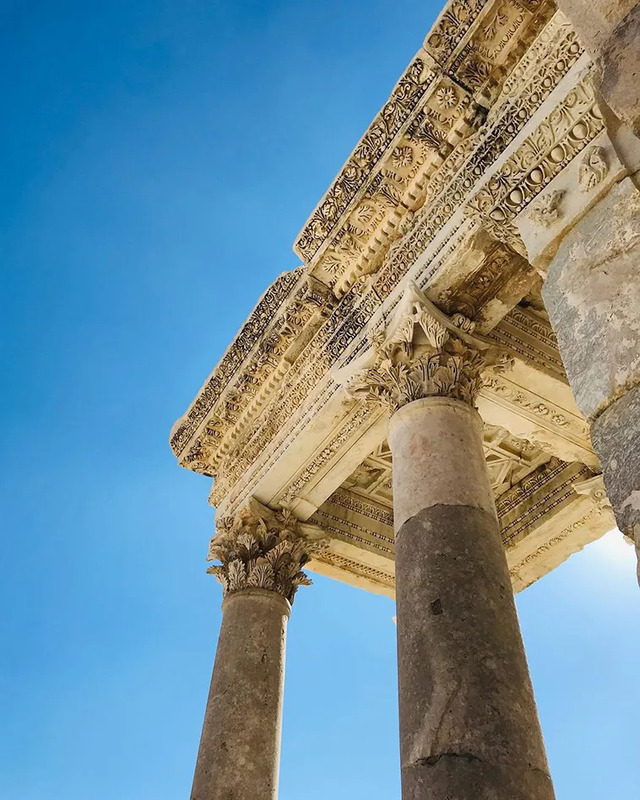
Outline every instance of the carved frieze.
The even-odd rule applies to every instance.
[[[503,184],[508,175],[514,183],[510,190],[517,189],[515,179],[521,176],[518,168],[503,168],[505,178],[498,182],[484,181],[486,175],[526,125],[534,113],[545,101],[582,54],[582,48],[566,19],[559,14],[550,23],[551,32],[543,31],[537,59],[523,70],[522,81],[513,92],[502,97],[477,135],[460,143],[447,159],[430,175],[411,229],[395,245],[387,254],[373,285],[378,296],[383,299],[389,296],[401,279],[418,260],[461,207],[468,207],[466,213],[494,234],[495,238],[514,246],[517,252],[524,253],[512,220],[512,215],[496,213],[500,219],[490,218],[492,192]],[[571,93],[556,114],[560,118],[564,115],[563,105],[574,106],[574,97]],[[474,204],[473,189],[480,182],[484,188]],[[543,172],[539,190],[553,177]],[[561,159],[556,166],[560,169],[572,157],[563,150],[566,160]],[[546,47],[553,47],[554,58],[547,57]],[[585,146],[589,140],[588,136],[582,140]],[[540,177],[537,171],[532,178]],[[516,192],[514,199],[521,200]],[[591,105],[595,102],[591,93]],[[594,129],[588,131],[595,136]]]
[[[477,130],[486,115],[486,108],[471,98],[473,92],[500,85],[517,60],[517,56],[548,18],[552,6],[509,0],[487,5],[483,0],[450,0],[427,37],[424,45],[401,78],[387,103],[375,119],[301,232],[293,248],[303,260],[316,268],[321,260],[323,269],[337,278],[359,263],[360,269],[371,272],[366,266],[377,250],[376,239],[390,240],[399,220],[388,216],[389,209],[400,218],[412,207],[412,198],[420,188],[423,170],[440,166],[461,140]]]
[[[235,443],[264,409],[313,334],[329,314],[336,300],[328,287],[299,268],[281,276],[265,294],[186,414],[176,425],[171,436],[172,449],[189,469],[213,476],[218,474],[220,465],[235,447]]]

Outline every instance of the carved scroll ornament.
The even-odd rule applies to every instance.
[[[219,560],[221,565],[213,565],[207,571],[215,576],[222,585],[224,596],[247,589],[256,588],[277,592],[292,603],[298,587],[312,583],[302,568],[311,555],[324,547],[324,539],[307,537],[301,530],[299,523],[288,510],[273,511],[252,498],[246,507],[239,511],[235,517],[221,519],[217,524],[219,531],[211,540],[207,561]]]
[[[432,396],[445,396],[474,405],[476,397],[483,384],[482,373],[489,369],[495,372],[504,372],[513,365],[513,359],[508,352],[473,334],[474,323],[459,313],[447,318],[413,283],[406,292],[393,321],[386,331],[375,333],[371,338],[372,348],[352,366],[334,372],[334,379],[343,386],[350,397],[380,404],[394,411],[412,401]]]

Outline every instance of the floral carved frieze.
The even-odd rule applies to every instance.
[[[299,522],[286,510],[273,511],[252,498],[233,518],[224,518],[217,523],[218,531],[211,540],[207,561],[222,562],[209,568],[208,572],[216,576],[223,587],[224,596],[248,589],[260,589],[277,592],[292,603],[299,585],[310,585],[311,581],[301,569],[313,554],[325,546],[324,540],[318,537],[312,539],[301,531]]]
[[[484,90],[493,95],[527,45],[547,19],[553,8],[552,4],[530,0],[504,0],[498,3],[488,3],[484,0],[449,0],[418,53],[398,82],[389,100],[375,118],[345,165],[307,222],[293,248],[303,260],[340,285],[340,276],[356,267],[370,271],[375,270],[376,252],[399,220],[410,208],[428,173],[445,161],[460,141],[476,132],[486,116]]]
[[[433,305],[413,283],[408,288],[392,322],[386,331],[375,334],[371,340],[372,348],[350,367],[334,372],[334,379],[342,384],[350,397],[383,405],[393,411],[415,400],[431,396],[447,396],[473,405],[483,382],[482,374],[486,371],[506,371],[514,362],[508,352],[473,334],[473,323],[461,314],[455,314],[449,318]]]
[[[473,196],[468,205],[469,213],[476,216],[498,239],[502,237],[517,215],[540,195],[539,200],[532,205],[531,214],[539,224],[550,225],[559,218],[562,195],[556,192],[543,194],[544,187],[574,158],[603,130],[604,121],[591,84],[586,80],[570,91],[560,105],[553,110]]]
[[[272,320],[274,311],[285,301],[301,277],[302,268],[283,274],[272,284],[258,303],[256,307],[235,338],[233,343],[208,380],[185,415],[177,422],[171,434],[170,445],[178,458],[220,397],[223,391],[240,366],[262,335]]]
[[[489,181],[484,180],[500,157],[509,152],[514,139],[583,53],[574,32],[561,14],[557,14],[532,45],[532,58],[525,57],[504,86],[510,86],[490,110],[487,120],[476,136],[463,140],[430,177],[421,198],[414,207],[413,225],[389,248],[376,277],[374,288],[379,297],[386,298],[461,207],[496,239],[511,244],[519,253],[524,251],[512,221],[516,215],[602,128],[602,121],[578,126],[567,147],[562,144],[554,150],[567,124],[577,125],[582,114],[588,114],[596,101],[591,90],[580,85],[559,103],[558,107],[518,149]],[[554,158],[535,172],[546,152]],[[504,192],[507,198],[506,208],[495,208]],[[483,185],[475,195],[477,183]],[[521,185],[529,172],[531,177]]]

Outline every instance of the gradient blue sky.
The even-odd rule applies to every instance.
[[[206,503],[208,480],[177,468],[167,445],[169,431],[263,290],[279,272],[297,266],[290,247],[294,236],[404,68],[439,10],[439,2],[313,0],[270,2],[148,0],[54,3],[4,0],[0,48],[3,113],[1,137],[2,377],[2,576],[0,582],[0,796],[9,800],[172,800],[188,796],[219,623],[220,590],[203,568],[214,515]],[[638,798],[640,783],[639,598],[632,552],[613,533],[519,596],[518,604],[559,800]],[[319,578],[297,598],[290,626],[280,800],[391,800],[399,797],[393,602]]]

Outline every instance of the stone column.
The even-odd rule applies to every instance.
[[[218,534],[212,539],[209,560],[219,560],[222,564],[210,568],[223,585],[223,617],[190,800],[277,800],[286,632],[291,606],[297,586],[311,583],[301,569],[315,546],[300,535],[295,521],[285,513],[276,513],[253,500],[234,520],[223,520]]]
[[[503,358],[471,333],[471,323],[459,316],[449,321],[414,289],[399,317],[377,345],[369,366],[355,374],[348,388],[353,395],[386,402],[392,409],[389,437],[393,458],[394,525],[396,533],[396,579],[402,800],[551,800],[554,796],[515,606],[482,444],[482,421],[473,404],[484,368],[506,366]]]
[[[561,241],[550,264],[542,292],[566,371],[578,406],[590,423],[593,446],[601,462],[605,484],[620,530],[633,541],[640,556],[640,192],[633,175],[613,184],[606,195],[571,228]]]

